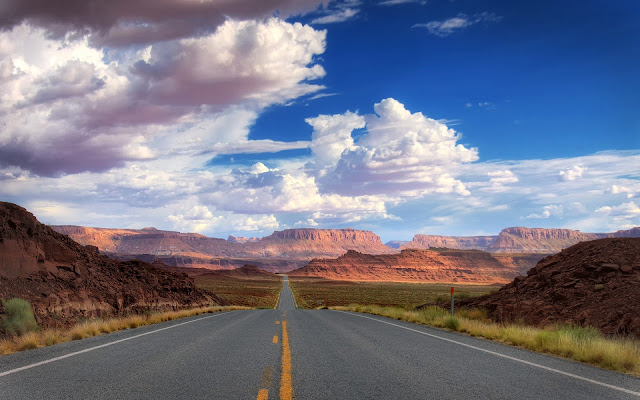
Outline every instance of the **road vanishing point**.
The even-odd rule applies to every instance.
[[[277,310],[248,310],[202,315],[23,352],[0,357],[0,399],[357,399],[640,399],[640,379],[634,377],[430,327],[364,314],[326,310],[297,310],[286,278]]]

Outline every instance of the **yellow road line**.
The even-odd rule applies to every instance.
[[[278,343],[278,336],[276,335],[273,336],[273,341],[271,341],[275,344]]]
[[[280,400],[293,400],[293,392],[291,368],[291,357],[287,327],[288,323],[288,320],[282,320],[282,362],[281,373],[280,396]]]
[[[257,400],[268,400],[268,389],[260,389],[257,398]]]

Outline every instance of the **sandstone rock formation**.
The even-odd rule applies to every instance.
[[[92,245],[113,256],[126,259],[136,258],[151,262],[158,259],[166,265],[215,269],[228,269],[241,266],[248,263],[257,265],[261,268],[276,272],[292,270],[304,265],[314,257],[336,257],[350,250],[372,253],[389,253],[394,251],[383,244],[378,236],[371,232],[351,229],[291,229],[277,232],[258,240],[228,240],[207,237],[196,233],[181,233],[148,228],[141,230],[125,230],[68,226],[51,226],[55,231],[68,235],[82,245]]]
[[[640,337],[640,238],[607,238],[577,244],[555,255],[546,257],[524,276],[520,276],[494,294],[461,302],[462,306],[486,308],[492,317],[500,321],[522,321],[528,324],[542,326],[555,323],[572,323],[596,327],[606,334],[632,334]]]
[[[494,258],[488,253],[476,250],[461,250],[441,249],[437,251],[430,250],[408,249],[395,254],[372,255],[351,251],[335,259],[315,259],[303,268],[287,273],[292,276],[309,276],[333,279],[365,281],[391,281],[457,283],[469,283],[484,284],[505,283],[511,280],[518,272],[513,268],[507,267]]]
[[[583,233],[577,230],[563,229],[553,229],[513,227],[503,229],[498,236],[471,236],[467,237],[424,235],[416,235],[412,241],[400,247],[401,249],[442,247],[464,249],[476,249],[496,253],[521,253],[552,254],[580,242],[602,238],[625,237],[640,237],[640,228],[633,228],[629,230],[618,231],[613,233]]]
[[[216,297],[195,288],[193,281],[185,275],[172,273],[158,269],[151,265],[140,261],[119,262],[99,254],[96,246],[84,246],[38,222],[34,216],[23,208],[11,203],[0,203],[0,298],[22,297],[26,299],[33,305],[37,320],[42,325],[68,324],[82,318],[99,316],[103,317],[154,310],[177,309],[192,306],[208,305],[218,301]]]

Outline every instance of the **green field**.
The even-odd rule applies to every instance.
[[[299,307],[309,309],[321,307],[344,306],[351,304],[393,306],[411,309],[427,303],[447,303],[450,299],[450,285],[427,283],[364,282],[338,281],[319,278],[295,277],[289,277],[290,285]],[[480,296],[498,290],[498,286],[474,285],[459,285],[455,287],[456,299]]]
[[[196,275],[194,277],[196,286],[209,291],[213,293],[229,305],[263,308],[273,308],[276,306],[283,282],[282,277],[275,275],[272,277],[237,277],[206,275]]]

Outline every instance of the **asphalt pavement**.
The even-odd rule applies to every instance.
[[[288,283],[284,285],[277,310],[250,310],[202,315],[0,357],[0,399],[272,399],[285,398],[308,399],[640,399],[640,379],[459,334],[371,315],[325,310],[297,310]]]

